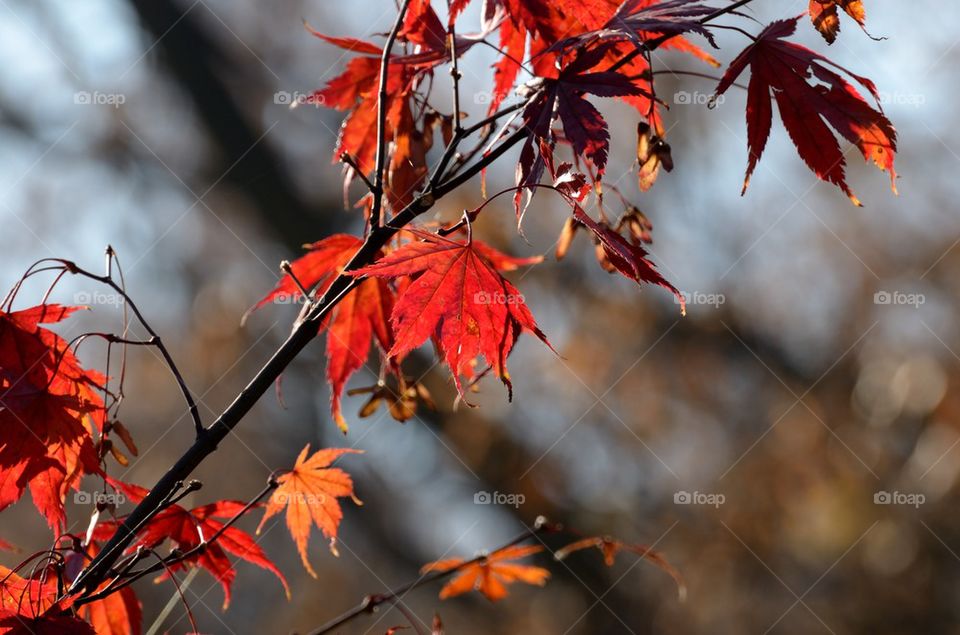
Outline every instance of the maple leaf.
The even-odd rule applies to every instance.
[[[814,25],[829,44],[834,43],[840,30],[839,8],[842,8],[846,14],[857,22],[861,28],[865,28],[866,13],[862,0],[809,0],[809,14]]]
[[[494,88],[487,114],[494,114],[509,94],[522,67],[518,62],[523,60],[526,48],[527,30],[520,24],[515,23],[511,17],[507,16],[503,20],[499,27],[500,48],[504,53],[500,60],[494,64]]]
[[[619,73],[606,71],[591,71],[604,57],[606,49],[596,49],[587,53],[580,54],[562,69],[556,78],[542,78],[541,94],[526,106],[523,115],[524,123],[532,133],[525,146],[532,146],[541,140],[549,141],[549,125],[555,115],[560,119],[565,136],[571,144],[574,154],[588,159],[595,167],[598,174],[602,174],[606,165],[609,142],[609,134],[606,122],[597,109],[583,97],[587,94],[602,97],[612,97],[644,94],[644,90]],[[536,174],[536,168],[526,168],[525,172]],[[530,185],[530,179],[524,179],[521,185]]]
[[[499,550],[466,565],[465,560],[457,558],[440,560],[424,565],[421,569],[421,573],[449,571],[459,569],[453,578],[440,590],[439,599],[446,599],[476,590],[493,602],[503,599],[508,593],[506,585],[519,582],[543,587],[550,575],[549,571],[541,567],[510,562],[542,551],[543,547],[537,545],[519,546],[515,545]]]
[[[482,356],[508,389],[512,391],[506,360],[521,331],[530,331],[549,346],[549,342],[537,325],[520,292],[498,272],[517,268],[520,264],[532,264],[540,259],[515,259],[469,237],[461,243],[414,229],[413,234],[422,240],[408,243],[368,266],[352,271],[351,275],[387,278],[416,276],[398,297],[391,318],[395,341],[388,355],[399,360],[432,336],[453,376],[459,395],[464,395],[461,380],[477,357]]]
[[[90,624],[79,618],[65,614],[46,615],[33,618],[23,616],[10,611],[0,611],[0,635],[99,635]]]
[[[554,48],[576,46],[599,40],[614,40],[627,39],[642,49],[647,40],[664,35],[673,37],[685,33],[692,32],[703,36],[714,48],[718,48],[712,34],[698,19],[711,14],[715,9],[706,5],[701,4],[696,0],[669,0],[658,2],[651,0],[626,0],[600,28],[575,35],[555,44]],[[591,11],[595,16],[597,11]]]
[[[327,327],[327,379],[331,389],[331,412],[338,426],[344,433],[348,430],[341,412],[341,397],[348,379],[366,363],[374,337],[384,352],[390,350],[393,340],[388,318],[393,308],[393,293],[384,281],[368,280],[361,283],[343,298],[321,327]],[[307,246],[309,253],[291,263],[292,275],[284,275],[273,290],[257,303],[253,310],[273,301],[289,301],[302,295],[297,281],[307,289],[316,289],[317,295],[323,295],[363,243],[358,237],[344,234],[337,234]]]
[[[66,521],[64,504],[68,491],[76,487],[84,474],[101,473],[88,420],[99,427],[103,420],[103,403],[97,392],[106,380],[99,373],[83,369],[65,339],[41,325],[60,322],[84,307],[66,307],[54,304],[46,304],[10,313],[0,311],[0,510],[19,500],[28,485],[36,506],[52,528],[61,529]]]
[[[897,131],[881,111],[873,108],[850,83],[824,65],[832,65],[844,72],[869,91],[879,104],[879,93],[871,81],[847,71],[807,48],[784,40],[794,33],[801,15],[791,19],[773,22],[760,33],[755,42],[733,61],[716,89],[717,96],[723,94],[749,65],[751,72],[747,101],[747,114],[749,161],[743,191],[747,189],[750,178],[764,150],[770,132],[772,119],[771,90],[777,103],[781,118],[801,157],[819,178],[837,185],[857,205],[861,204],[845,181],[845,159],[831,128],[859,148],[867,161],[872,159],[880,169],[890,172],[892,190],[896,193],[896,173],[894,167]],[[822,83],[814,85],[807,82],[812,77]]]
[[[216,519],[229,520],[245,509],[246,504],[239,501],[223,500],[188,510],[177,504],[171,505],[154,516],[139,532],[136,541],[127,549],[129,553],[140,547],[155,549],[169,539],[181,552],[186,552],[205,544],[205,547],[187,559],[169,566],[167,572],[158,577],[158,581],[168,578],[170,572],[193,565],[201,567],[210,572],[221,585],[224,591],[224,610],[228,607],[231,597],[231,587],[237,573],[227,554],[236,556],[271,572],[279,579],[289,598],[289,589],[285,577],[266,556],[262,549],[249,534],[233,526],[224,529],[224,523]],[[108,478],[108,482],[135,503],[140,503],[149,492],[145,488]],[[96,540],[105,541],[110,539],[122,523],[122,519],[101,522],[94,530],[93,536]],[[221,531],[215,542],[206,542]]]
[[[97,635],[92,627],[85,621],[68,613],[71,600],[57,601],[61,591],[61,585],[56,570],[51,566],[36,567],[29,578],[22,577],[16,572],[0,565],[0,635]]]
[[[681,313],[685,315],[685,300],[682,294],[658,272],[652,262],[647,258],[648,254],[638,243],[628,241],[606,224],[595,221],[578,205],[574,208],[573,218],[592,231],[606,257],[617,271],[640,284],[644,282],[660,286],[672,292],[681,306]]]
[[[362,504],[354,495],[353,482],[349,474],[339,468],[329,466],[339,457],[348,453],[363,453],[359,450],[343,448],[320,449],[308,458],[309,448],[308,443],[298,457],[293,469],[277,478],[279,486],[268,501],[264,515],[257,529],[258,534],[267,520],[286,507],[286,524],[296,544],[305,568],[312,577],[318,577],[309,562],[307,548],[312,526],[316,525],[330,542],[330,549],[336,556],[335,541],[343,513],[337,498],[350,497],[358,504]]]
[[[665,556],[645,545],[631,545],[609,536],[585,537],[557,550],[554,554],[555,560],[562,561],[572,553],[589,548],[596,548],[601,552],[606,566],[612,566],[617,555],[622,551],[629,551],[654,564],[672,577],[677,585],[679,597],[682,602],[686,596],[686,585],[679,571],[669,563]]]

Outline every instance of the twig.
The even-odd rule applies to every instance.
[[[457,54],[455,28],[451,21],[448,36],[451,53],[451,68],[450,72],[452,79],[453,100],[454,110],[454,129],[455,133],[460,133],[463,129],[461,120],[462,114],[460,103],[460,95],[459,82],[462,77],[458,68],[458,58]]]
[[[340,155],[340,161],[344,163],[348,166],[353,169],[354,173],[360,178],[371,192],[375,192],[376,187],[367,177],[360,168],[355,159],[349,153],[345,152]]]
[[[184,552],[175,551],[152,565],[135,571],[131,571],[132,563],[126,566],[125,571],[121,571],[115,581],[103,591],[80,598],[73,604],[80,605],[99,600],[130,585],[146,576],[171,567],[201,553],[214,543],[232,526],[251,509],[260,503],[264,497],[278,487],[278,483],[272,474],[266,486],[258,494],[208,538],[204,539],[200,544]]]
[[[404,0],[399,8],[398,15],[390,32],[382,52],[380,69],[377,108],[377,146],[374,177],[373,204],[371,210],[370,225],[374,230],[381,225],[382,206],[384,191],[384,170],[386,155],[386,139],[387,89],[389,62],[391,51],[403,22],[410,0]]]
[[[388,603],[393,604],[400,601],[407,592],[450,576],[469,566],[484,560],[488,556],[484,554],[463,562],[457,566],[448,570],[438,571],[421,576],[414,580],[384,593],[366,596],[358,605],[310,632],[309,635],[325,635],[364,614],[372,613],[378,606]],[[533,525],[506,543],[497,548],[494,552],[502,550],[543,533],[560,531],[560,527],[550,523],[541,515],[536,520]]]
[[[82,268],[71,261],[59,259],[51,259],[58,262],[72,274],[82,276],[108,286],[121,296],[124,300],[124,304],[129,307],[141,324],[151,337],[151,344],[157,348],[175,379],[186,403],[195,427],[197,435],[201,435],[204,428],[200,417],[198,408],[182,374],[179,370],[171,354],[156,331],[150,325],[124,288],[108,275],[97,275]]]

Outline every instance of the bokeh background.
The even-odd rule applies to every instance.
[[[415,361],[440,407],[401,425],[382,415],[352,420],[349,437],[339,437],[329,416],[321,343],[313,344],[284,376],[285,409],[269,394],[196,475],[205,485],[187,503],[252,496],[273,469],[290,465],[304,444],[357,446],[367,453],[342,462],[356,477],[362,509],[347,503],[339,559],[315,535],[310,552],[319,580],[305,575],[281,518],[267,526],[259,541],[292,582],[290,602],[272,576],[241,561],[231,608],[221,613],[222,593],[205,572],[185,591],[203,633],[304,633],[371,594],[415,578],[421,563],[496,546],[541,514],[584,531],[655,545],[682,571],[690,591],[683,604],[664,572],[626,557],[609,569],[590,551],[556,565],[545,589],[517,588],[496,607],[478,595],[440,602],[436,586],[413,591],[402,602],[425,623],[439,609],[449,633],[804,633],[960,633],[960,516],[957,512],[960,445],[959,214],[956,17],[940,3],[867,1],[871,39],[848,20],[830,50],[806,23],[797,38],[878,84],[900,136],[900,197],[891,195],[886,177],[850,153],[849,181],[866,205],[855,209],[837,189],[815,180],[778,126],[746,197],[738,195],[746,158],[743,91],[733,91],[712,111],[705,106],[715,82],[682,75],[660,77],[676,169],[640,196],[632,162],[636,115],[622,104],[604,103],[613,135],[611,177],[653,220],[657,265],[692,299],[686,319],[666,291],[637,287],[600,270],[584,235],[560,264],[550,254],[566,210],[542,195],[525,218],[529,244],[516,237],[508,204],[490,207],[477,227],[486,239],[517,254],[545,253],[548,262],[514,278],[561,357],[527,337],[510,360],[516,399],[488,381],[474,408],[452,409],[454,392],[444,370]],[[393,2],[294,0],[266,5],[210,0],[0,0],[0,269],[5,288],[39,257],[64,256],[97,270],[107,243],[118,251],[132,293],[174,353],[210,422],[288,334],[296,309],[270,306],[241,327],[239,316],[277,281],[279,260],[297,256],[299,245],[338,231],[359,231],[358,214],[343,209],[338,167],[329,163],[340,114],[289,103],[341,72],[345,57],[303,30],[303,18],[323,32],[370,38],[389,29]],[[122,413],[142,453],[121,476],[148,487],[191,441],[191,425],[165,367],[147,351],[133,352]],[[92,288],[67,281],[57,299],[93,301],[94,310],[63,331],[117,328],[120,311]],[[27,501],[4,513],[2,537],[31,551],[44,545],[46,529]],[[477,47],[462,64],[466,107],[475,117],[484,111],[491,55]],[[394,609],[355,621],[342,633],[381,633],[407,619]],[[761,21],[798,14],[805,2],[754,2],[748,13]],[[481,199],[473,184],[438,206],[437,219],[449,219]],[[174,592],[171,586],[140,584],[148,624]],[[661,54],[657,68],[718,73],[683,55]],[[478,491],[523,495],[520,506],[474,504]],[[719,32],[726,63],[747,43],[740,34]],[[190,627],[178,606],[160,631],[183,633]],[[492,183],[510,184],[514,165],[509,161],[490,173]],[[883,492],[911,495],[922,505],[883,504]],[[722,502],[716,506],[678,503],[684,492]],[[74,506],[75,531],[83,531],[90,509]],[[43,292],[28,286],[17,301],[27,307]],[[94,347],[81,351],[91,365],[103,358]],[[351,386],[373,383],[362,371]],[[345,401],[353,413],[363,398]]]

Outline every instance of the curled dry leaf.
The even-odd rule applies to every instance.
[[[810,0],[809,7],[809,14],[814,25],[828,43],[834,43],[840,30],[840,22],[839,9],[843,9],[845,13],[859,24],[861,28],[865,28],[866,13],[862,0]]]
[[[635,545],[624,543],[614,538],[607,536],[585,538],[571,543],[556,551],[554,555],[556,560],[561,561],[574,552],[589,548],[597,548],[602,554],[606,566],[612,566],[615,561],[616,555],[622,551],[629,551],[652,563],[670,575],[674,580],[677,586],[679,599],[684,602],[687,593],[686,585],[679,571],[668,562],[664,555],[644,545]]]

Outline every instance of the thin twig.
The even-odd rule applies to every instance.
[[[377,110],[377,146],[374,177],[373,204],[371,209],[370,226],[375,229],[380,226],[384,191],[384,171],[386,155],[386,120],[388,95],[387,90],[389,63],[392,47],[396,40],[404,19],[410,0],[404,0],[399,8],[398,14],[382,52],[379,79]]]
[[[371,613],[379,606],[383,604],[393,604],[400,601],[405,594],[412,590],[450,576],[469,566],[477,563],[487,558],[488,554],[482,554],[472,559],[467,560],[448,570],[432,572],[384,593],[366,596],[358,605],[310,632],[309,635],[325,635],[362,615]],[[532,527],[528,527],[521,533],[506,543],[497,548],[494,552],[502,550],[517,544],[542,533],[555,532],[560,530],[559,526],[550,523],[542,516],[537,518]]]
[[[214,543],[232,526],[251,509],[260,503],[264,497],[279,486],[272,474],[267,484],[256,497],[251,500],[213,534],[194,547],[186,551],[175,551],[152,565],[135,571],[131,571],[132,563],[125,567],[123,571],[119,572],[114,582],[102,591],[79,599],[73,604],[80,605],[99,600],[134,583],[143,577],[171,567],[187,560],[201,553]]]

